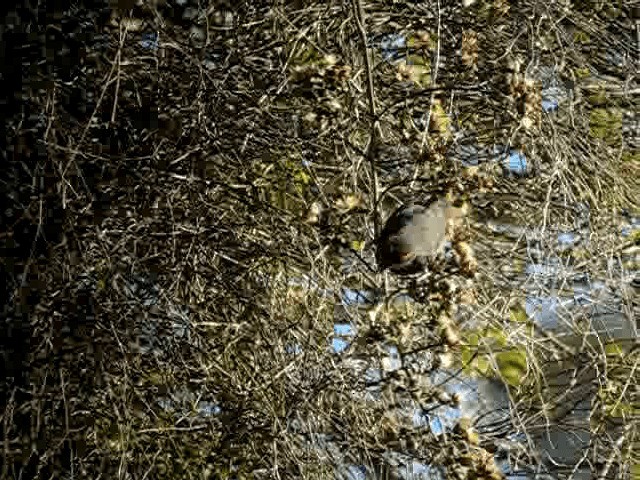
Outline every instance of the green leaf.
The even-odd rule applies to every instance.
[[[510,321],[518,323],[526,323],[528,320],[528,316],[525,309],[520,305],[517,306],[510,309]]]
[[[351,244],[351,248],[356,251],[362,251],[364,248],[365,243],[364,241],[352,240],[350,246]]]
[[[496,354],[496,362],[498,366],[499,373],[508,384],[512,386],[519,386],[526,374],[527,370],[527,359],[524,350],[514,349],[512,350]]]

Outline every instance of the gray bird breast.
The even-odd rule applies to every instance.
[[[446,228],[445,207],[443,202],[438,202],[425,209],[423,207],[413,215],[413,221],[406,225],[403,230],[403,235],[406,239],[407,243],[412,246],[413,252],[418,256],[430,256],[435,255],[442,245],[445,239]]]
[[[428,207],[417,205],[410,205],[395,212],[389,217],[379,238],[376,255],[378,263],[381,269],[390,268],[393,272],[404,273],[410,273],[423,269],[427,258],[435,255],[442,246],[445,240],[447,203],[443,200],[439,200]]]

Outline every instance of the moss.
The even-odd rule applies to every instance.
[[[520,305],[517,306],[510,309],[510,321],[518,323],[526,323],[528,320],[528,316],[524,308]]]
[[[591,72],[589,68],[585,67],[581,68],[576,68],[574,71],[575,76],[579,79],[583,79],[587,78],[591,76]]]
[[[521,346],[509,346],[505,331],[497,328],[490,328],[482,332],[466,332],[466,337],[461,352],[461,359],[465,372],[470,375],[477,375],[488,378],[502,378],[509,386],[519,386],[528,370],[526,352]]]
[[[351,248],[356,251],[362,251],[364,248],[365,242],[361,240],[360,241],[356,240],[352,240],[350,244]]]
[[[310,65],[315,64],[321,61],[322,56],[315,47],[310,45],[295,53],[293,61],[293,65],[300,65],[298,66],[306,65]]]
[[[587,97],[588,102],[592,105],[595,106],[602,106],[607,104],[608,99],[604,91],[600,90],[596,92],[591,94]]]
[[[574,33],[574,42],[578,43],[585,44],[590,42],[590,38],[588,34],[586,32],[582,31],[578,31]]]
[[[407,59],[407,65],[411,65],[411,76],[413,81],[423,87],[429,87],[431,80],[431,67],[429,59],[421,55],[417,55],[409,55]]]
[[[640,162],[640,150],[634,150],[632,151],[626,150],[622,152],[621,159],[624,162]]]
[[[413,49],[418,48],[426,48],[431,50],[436,48],[437,46],[436,36],[434,34],[427,32],[419,32],[409,36],[407,40],[407,46]]]
[[[441,103],[436,101],[433,106],[431,120],[430,130],[435,130],[441,137],[446,138],[449,136],[451,124],[451,120],[445,111]]]
[[[607,344],[606,343],[604,350],[604,351],[607,356],[608,357],[612,356],[613,357],[617,357],[621,356],[624,352],[624,351],[621,345],[617,342],[611,342]]]
[[[596,14],[596,15],[607,18],[608,20],[612,20],[618,17],[622,14],[622,9],[623,1],[621,0],[608,1],[592,0],[573,0],[573,4],[575,8],[583,11],[592,15]]]
[[[353,145],[357,147],[362,148],[366,147],[369,136],[369,131],[362,129],[353,129],[349,134],[348,139]]]
[[[603,108],[596,108],[591,111],[590,116],[590,135],[595,138],[603,140],[610,145],[620,145],[622,137],[622,113],[619,109]]]
[[[500,375],[506,383],[512,386],[519,386],[528,369],[527,366],[527,359],[524,349],[513,348],[507,351],[496,353],[496,361]]]

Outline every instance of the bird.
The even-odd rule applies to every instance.
[[[447,221],[452,215],[453,211],[446,199],[439,199],[427,206],[412,203],[398,208],[387,220],[376,242],[376,261],[380,272],[389,269],[392,273],[408,275],[425,271],[429,259],[434,257],[443,246],[446,240]]]

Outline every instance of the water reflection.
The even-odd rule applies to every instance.
[[[476,140],[473,132],[458,132],[456,135],[456,140],[449,151],[449,154],[452,159],[459,162],[465,167],[476,166],[482,163],[493,162],[499,164],[502,168],[505,175],[510,176],[519,177],[528,175],[532,173],[531,163],[524,153],[518,150],[505,145],[497,145],[488,146],[479,144]]]
[[[524,418],[519,418],[510,401],[508,388],[497,378],[467,378],[458,372],[438,371],[433,376],[434,383],[443,383],[448,392],[461,398],[460,408],[443,406],[426,413],[420,409],[414,409],[412,415],[414,427],[428,426],[433,433],[442,434],[451,430],[462,415],[476,420],[475,426],[486,438],[495,440],[496,460],[508,479],[558,478],[593,479],[592,467],[585,461],[585,452],[593,451],[594,446],[591,431],[592,406],[598,393],[598,380],[592,358],[583,349],[591,342],[599,347],[605,342],[637,339],[637,327],[629,316],[625,315],[622,294],[608,287],[606,282],[577,271],[571,256],[562,255],[580,247],[588,246],[591,226],[589,205],[578,203],[569,210],[573,215],[573,228],[547,228],[545,232],[525,227],[493,223],[493,232],[516,241],[526,240],[529,260],[514,279],[523,285],[525,315],[536,324],[540,332],[553,333],[555,338],[575,351],[575,355],[563,359],[543,358],[539,373],[544,379],[546,399],[561,399],[560,405],[556,405],[548,411],[544,408],[530,410]],[[409,462],[410,466],[402,467],[395,478],[415,478],[418,471],[430,478],[438,478],[438,472],[419,462]],[[519,454],[532,448],[538,453],[539,465],[522,465]],[[397,350],[389,347],[385,370],[392,370],[401,366]],[[638,219],[629,218],[628,224],[621,227],[620,233],[627,236],[638,228]],[[355,467],[353,478],[383,478],[366,474],[364,467]],[[511,169],[528,168],[520,162],[524,158],[516,157]],[[470,145],[463,153],[476,156],[478,149]],[[619,265],[614,261],[608,271],[615,272]],[[514,457],[519,460],[514,471]],[[339,333],[353,333],[347,329]],[[410,362],[404,357],[404,366]]]

